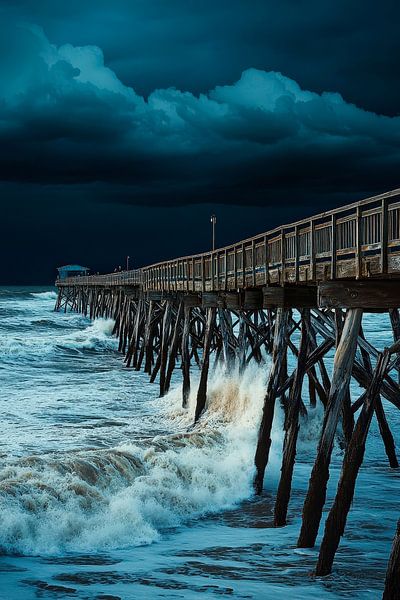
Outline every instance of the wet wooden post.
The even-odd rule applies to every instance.
[[[331,574],[334,557],[345,528],[348,513],[354,496],[354,492],[357,476],[364,457],[366,441],[374,409],[374,404],[377,397],[386,372],[390,356],[386,349],[379,357],[370,386],[365,397],[364,404],[345,454],[340,478],[335,499],[326,521],[324,535],[321,546],[316,571],[317,577]]]
[[[375,413],[378,423],[379,429],[384,445],[389,462],[390,468],[398,468],[399,464],[397,459],[394,439],[387,421],[380,395],[378,395],[375,401],[374,406]],[[370,354],[361,344],[360,346],[360,350],[364,366],[368,373],[372,376],[373,371]],[[365,337],[361,326],[360,331],[360,338],[365,341]]]
[[[154,303],[151,299],[148,304],[147,310],[145,330],[144,339],[144,345],[145,361],[144,372],[150,375],[152,364],[153,359],[152,346],[152,321],[154,309]]]
[[[178,308],[175,320],[175,324],[171,342],[170,345],[168,366],[165,380],[164,389],[164,394],[168,393],[170,386],[173,371],[175,367],[177,354],[180,340],[181,330],[181,322],[183,310],[183,300],[181,300]]]
[[[387,455],[390,467],[397,469],[399,466],[399,464],[396,453],[396,448],[394,439],[387,421],[380,396],[377,397],[375,404],[375,412],[378,422],[380,433],[384,444],[386,455]]]
[[[164,396],[165,392],[166,373],[168,352],[168,347],[170,334],[171,312],[172,306],[172,302],[169,298],[165,302],[164,315],[163,315],[161,335],[161,344],[159,356],[160,356],[160,378],[159,382],[160,390],[160,397]]]
[[[132,333],[126,357],[126,361],[127,366],[131,366],[131,363],[134,368],[137,366],[139,343],[140,345],[140,332],[142,316],[142,312],[144,301],[142,295],[138,302],[135,315],[133,321]]]
[[[262,494],[264,475],[268,461],[271,442],[271,431],[274,414],[276,395],[280,382],[283,359],[287,346],[287,338],[290,316],[290,311],[279,307],[276,314],[274,343],[272,361],[264,403],[255,457],[256,474],[254,480],[254,488],[257,495]]]
[[[119,346],[118,350],[123,354],[125,353],[127,340],[128,330],[129,308],[129,298],[125,297],[122,314],[121,321],[119,337],[120,336]]]
[[[123,292],[120,290],[117,296],[114,313],[113,316],[115,322],[114,325],[113,329],[112,334],[118,336],[119,332],[120,321],[121,315],[121,307],[123,295]],[[91,291],[89,294],[88,300],[89,306],[90,306]]]
[[[202,365],[199,386],[197,396],[195,415],[195,423],[197,422],[205,407],[207,394],[207,383],[209,367],[210,353],[211,345],[215,322],[216,308],[211,307],[207,309],[207,318],[204,336],[204,343],[202,361]]]
[[[399,600],[400,596],[400,519],[398,522],[389,560],[385,581],[385,586],[382,600]]]
[[[342,405],[342,417],[343,431],[345,440],[345,444],[347,444],[351,438],[354,426],[354,417],[353,413],[351,409],[351,398],[349,386],[348,387],[343,398]],[[342,309],[336,309],[335,312],[336,336],[336,348],[340,342],[341,337],[343,328],[343,318]],[[362,326],[360,326],[360,331],[362,334]]]
[[[391,323],[393,333],[393,337],[394,341],[400,340],[400,317],[398,308],[394,308],[389,310],[389,315]],[[398,381],[400,384],[400,370],[398,373]]]
[[[221,337],[222,337],[222,346],[224,362],[225,365],[228,370],[231,368],[234,358],[233,351],[230,344],[231,340],[232,330],[232,321],[231,317],[230,312],[222,308],[218,308],[218,313]]]
[[[246,335],[247,325],[244,318],[243,311],[239,311],[239,329],[237,351],[237,361],[239,372],[240,374],[243,370],[245,365],[246,355],[245,357],[246,351],[245,341]]]
[[[286,525],[287,513],[291,490],[293,471],[295,461],[297,440],[299,427],[299,416],[303,381],[305,374],[305,365],[307,356],[308,344],[308,328],[310,320],[310,313],[309,309],[303,309],[301,319],[302,323],[301,332],[301,336],[295,374],[290,393],[289,400],[287,424],[283,447],[283,455],[281,471],[274,511],[274,526],[282,526]]]
[[[191,313],[191,307],[186,305],[184,307],[184,317],[182,337],[181,355],[182,357],[182,406],[186,409],[190,393],[190,364],[189,341],[189,337]]]
[[[340,341],[335,354],[334,365],[328,404],[325,414],[321,437],[318,448],[317,455],[312,471],[307,494],[303,509],[303,517],[300,535],[297,543],[298,547],[313,547],[315,543],[326,495],[326,489],[329,476],[329,467],[335,432],[343,400],[347,392],[350,381],[357,344],[357,340],[362,317],[362,308],[348,309]]]
[[[308,385],[309,393],[310,407],[315,408],[316,406],[316,402],[317,386],[320,392],[319,395],[320,397],[322,387],[317,378],[316,366],[312,366],[308,372]],[[314,329],[311,324],[311,320],[309,318],[308,325],[308,345],[309,351],[315,351],[317,347],[316,335]],[[327,377],[327,373],[324,369],[324,364],[321,358],[319,363],[320,367],[320,371],[323,379]],[[324,398],[325,400],[325,394],[323,394]]]

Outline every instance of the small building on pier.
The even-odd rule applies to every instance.
[[[57,268],[59,274],[58,277],[61,281],[69,277],[82,276],[89,274],[89,268],[78,265],[66,265]]]

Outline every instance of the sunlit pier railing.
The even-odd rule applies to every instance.
[[[226,290],[289,283],[310,283],[332,279],[359,279],[373,277],[400,277],[400,188],[396,190],[276,228],[272,230],[217,250],[156,263],[139,270],[108,275],[71,278],[65,281],[71,283],[102,285],[142,285],[145,291],[200,291]]]

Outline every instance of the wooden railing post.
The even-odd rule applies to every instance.
[[[242,254],[242,287],[245,287],[246,285],[246,264],[245,251],[245,247],[244,243],[241,244]]]
[[[255,264],[256,260],[255,247],[255,241],[253,237],[252,242],[252,246],[251,250],[252,256],[252,282],[254,288],[256,285],[256,271]]]
[[[225,249],[224,257],[225,267],[225,282],[224,289],[227,290],[228,277],[227,268],[228,267],[227,260],[227,249]]]
[[[381,273],[388,273],[388,198],[382,198],[381,217],[381,230],[380,234],[381,244]]]
[[[310,220],[310,262],[311,280],[315,282],[316,276],[316,271],[315,248],[315,224],[314,220]]]
[[[331,221],[331,279],[336,279],[336,275],[337,247],[336,224],[336,214],[332,214]]]
[[[267,235],[264,235],[264,257],[265,277],[265,285],[268,285],[269,281],[269,266],[268,245],[268,240]]]
[[[233,260],[234,280],[234,289],[237,289],[237,247],[235,245],[234,249]]]
[[[215,289],[214,288],[214,258],[213,253],[211,253],[210,258],[210,268],[211,286],[211,290]]]
[[[356,279],[360,278],[362,274],[362,258],[361,254],[362,234],[362,215],[360,206],[357,206],[356,211],[356,223],[355,227],[356,243]]]

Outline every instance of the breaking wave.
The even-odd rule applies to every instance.
[[[30,296],[40,299],[45,300],[56,300],[57,298],[57,293],[54,291],[44,291],[42,292],[30,292]]]
[[[43,324],[47,330],[53,329],[56,331],[50,331],[45,335],[24,335],[20,333],[0,337],[0,353],[4,356],[17,356],[32,360],[64,351],[72,351],[78,353],[88,350],[111,350],[116,348],[116,341],[111,335],[113,328],[115,322],[111,319],[98,318],[83,329],[59,334],[58,330],[62,328],[62,322],[55,321],[53,325],[49,319]],[[77,315],[77,320],[86,324],[88,321],[79,315]],[[71,319],[69,315],[69,324],[65,327],[71,326]]]
[[[256,438],[264,393],[266,366],[250,368],[241,376],[216,371],[210,379],[208,410],[195,428],[189,427],[193,421],[195,393],[190,396],[189,409],[180,408],[181,398],[179,389],[154,402],[159,419],[168,420],[175,434],[146,439],[136,444],[126,444],[105,450],[79,451],[35,456],[3,463],[0,473],[0,508],[1,512],[0,547],[5,553],[53,554],[65,551],[86,551],[148,544],[158,539],[164,529],[181,525],[190,519],[231,507],[252,494],[253,463]],[[273,473],[278,467],[273,444],[269,469]],[[279,426],[274,428],[276,441],[281,443]]]

